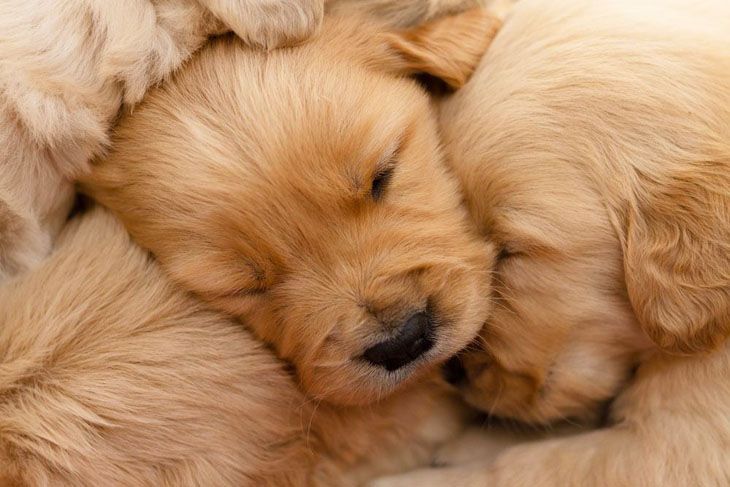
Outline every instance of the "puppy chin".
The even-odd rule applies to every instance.
[[[407,383],[422,375],[417,373],[419,367],[415,364],[410,364],[398,370],[390,372],[359,361],[355,360],[329,370],[310,374],[300,372],[300,382],[307,395],[318,401],[345,406],[365,406],[379,402]]]

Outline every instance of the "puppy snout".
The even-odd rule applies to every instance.
[[[433,347],[433,321],[429,313],[420,311],[410,316],[398,329],[396,335],[367,349],[363,355],[364,359],[374,365],[383,367],[389,371],[394,371],[410,363]]]

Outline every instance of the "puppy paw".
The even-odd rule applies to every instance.
[[[324,11],[324,0],[201,0],[213,14],[217,17],[248,44],[269,50],[278,47],[294,45],[305,40],[314,34],[321,24]]]

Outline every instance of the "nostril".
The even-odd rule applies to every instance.
[[[467,381],[467,375],[466,370],[459,356],[453,356],[442,366],[442,375],[447,382],[455,386],[464,385]]]
[[[398,330],[396,336],[368,348],[363,355],[364,359],[375,365],[384,367],[387,371],[394,371],[413,361],[433,347],[433,325],[430,315],[424,312],[418,312],[410,317]]]

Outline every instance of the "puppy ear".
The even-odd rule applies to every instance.
[[[625,252],[625,277],[630,300],[644,330],[660,348],[673,352],[688,353],[709,350],[721,343],[730,332],[730,158],[719,162],[703,162],[669,174],[642,175],[641,189],[628,213]]]
[[[464,85],[477,66],[482,56],[486,51],[501,26],[501,21],[492,13],[486,9],[476,8],[451,16],[443,17],[414,28],[398,32],[384,34],[390,55],[385,61],[387,69],[402,74],[425,74],[441,80],[451,89],[457,89]]]

